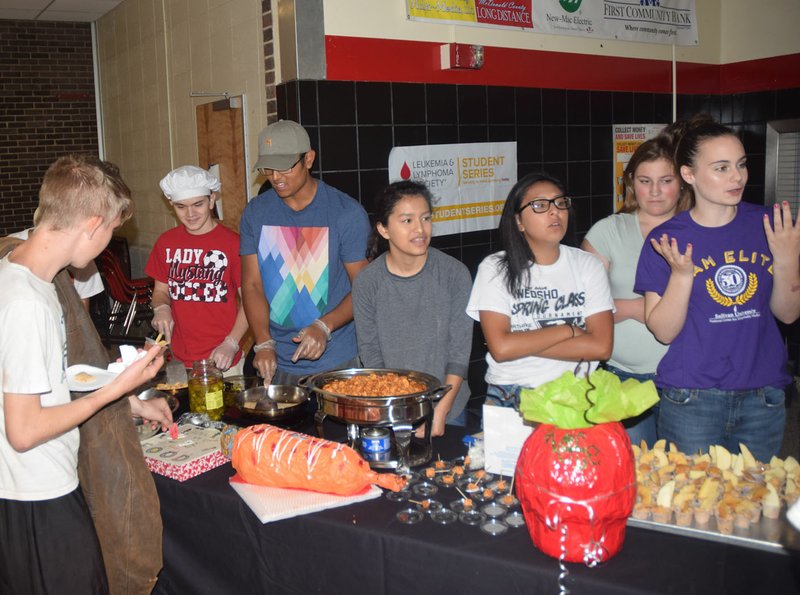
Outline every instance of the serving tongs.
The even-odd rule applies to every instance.
[[[182,384],[187,381],[187,377],[186,370],[183,363],[175,358],[171,348],[168,344],[166,348],[169,352],[170,360],[167,364],[165,370],[166,383],[171,385]]]

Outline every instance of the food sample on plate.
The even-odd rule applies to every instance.
[[[96,376],[89,374],[85,372],[79,372],[73,377],[75,381],[83,383],[88,383],[93,382],[97,379]]]
[[[160,383],[155,385],[155,389],[163,391],[172,391],[172,392],[188,388],[188,381],[182,381],[184,382],[168,383]]]
[[[232,455],[232,465],[243,481],[256,485],[285,488],[295,488],[342,495],[353,495],[363,492],[372,484],[397,492],[405,486],[407,479],[395,474],[373,472],[366,461],[353,449],[346,445],[299,433],[285,430],[266,424],[261,424],[242,429],[233,436],[222,436],[223,440],[233,440]],[[223,450],[230,445],[223,443]]]
[[[413,380],[405,376],[394,373],[379,374],[373,373],[351,377],[347,379],[330,381],[324,385],[322,389],[336,394],[352,396],[373,396],[378,397],[399,396],[413,394],[425,391],[427,386],[422,382]]]
[[[794,503],[800,495],[800,464],[792,455],[783,460],[775,456],[767,463],[757,461],[745,444],[740,444],[740,453],[736,454],[719,445],[709,446],[709,453],[690,455],[681,452],[673,445],[660,440],[650,450],[644,442],[638,446],[633,444],[637,484],[637,497],[632,516],[637,519],[667,523],[672,521],[679,526],[692,526],[705,527],[713,514],[716,520],[719,533],[730,534],[734,527],[745,529],[760,521],[761,516],[778,519],[782,507]]]

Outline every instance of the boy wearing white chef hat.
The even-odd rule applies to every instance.
[[[238,234],[218,223],[213,216],[214,206],[221,183],[216,177],[202,168],[186,165],[169,172],[160,182],[160,187],[171,204],[181,225],[167,231],[158,238],[144,270],[155,282],[152,300],[154,314],[151,325],[171,343],[173,355],[188,367],[196,360],[212,359],[220,370],[237,372],[241,368],[239,342],[247,329],[247,321],[239,300],[241,281]]]
[[[79,426],[111,403],[152,379],[164,363],[160,347],[154,347],[103,387],[71,401],[65,368],[68,354],[69,311],[64,309],[54,279],[66,266],[84,267],[106,247],[114,230],[132,214],[130,191],[115,166],[91,156],[64,156],[52,164],[46,171],[39,195],[40,218],[34,234],[0,259],[0,476],[0,585],[9,593],[86,593],[107,592],[109,587],[96,531],[78,480]],[[173,421],[168,406],[129,397],[132,413],[166,426]],[[118,475],[121,480],[131,477],[129,468]]]

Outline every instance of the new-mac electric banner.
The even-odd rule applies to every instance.
[[[430,189],[434,198],[433,236],[437,236],[496,228],[508,193],[517,180],[517,163],[516,142],[498,142],[395,147],[391,151],[388,164],[390,181],[411,180],[422,182]]]

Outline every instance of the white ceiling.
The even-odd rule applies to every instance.
[[[118,5],[123,0],[0,0],[0,19],[59,21],[93,22]]]

